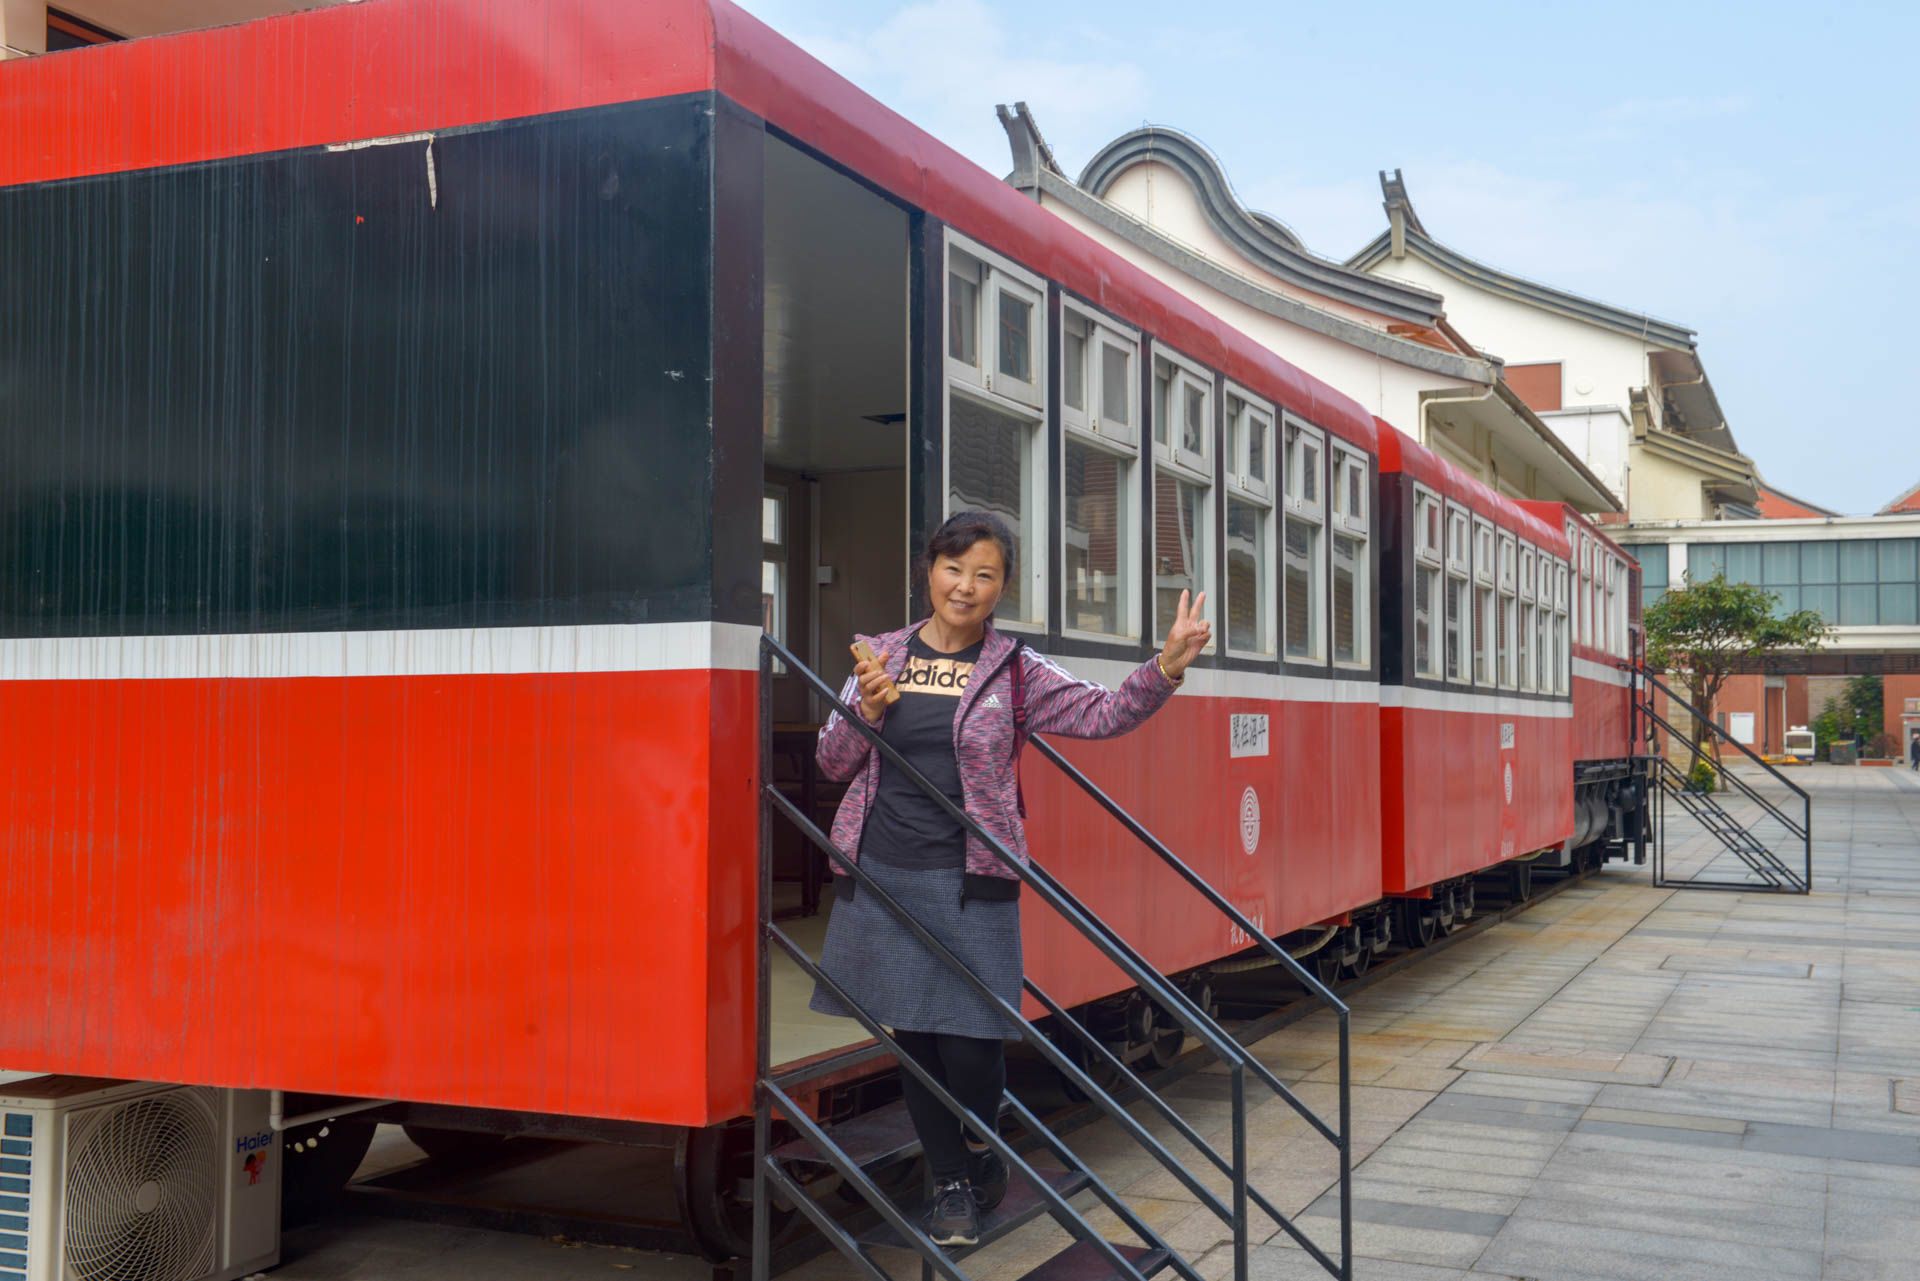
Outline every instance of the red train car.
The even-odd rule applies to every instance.
[[[0,279],[0,361],[35,374],[0,382],[0,718],[33,731],[0,739],[0,869],[13,904],[0,976],[0,1067],[393,1100],[439,1122],[584,1116],[703,1133],[748,1111],[755,1072],[758,634],[768,628],[831,678],[845,672],[844,639],[913,617],[908,550],[951,509],[984,506],[1010,520],[1023,554],[999,621],[1080,674],[1112,683],[1153,650],[1181,589],[1208,590],[1218,642],[1162,716],[1131,738],[1065,750],[1274,937],[1332,921],[1351,927],[1328,958],[1350,966],[1390,938],[1389,901],[1453,902],[1482,868],[1571,840],[1581,751],[1579,706],[1603,661],[1578,632],[1566,522],[1505,501],[883,108],[724,0],[373,0],[227,28],[0,63],[0,102],[30,126],[0,135],[0,235],[45,247]],[[1034,852],[1164,971],[1192,973],[1245,946],[1076,790],[1029,769]],[[1026,914],[1029,968],[1066,1004],[1120,995],[1124,980],[1047,912]],[[774,983],[776,1064],[839,1052],[859,1030],[807,1015],[796,972]],[[769,692],[798,759],[822,710],[791,677]],[[1493,602],[1483,671],[1481,623],[1445,608],[1459,584]]]
[[[1572,809],[1569,545],[1559,522],[1548,523],[1397,434],[1382,447],[1380,502],[1386,531],[1380,602],[1385,660],[1382,691],[1383,881],[1391,894],[1439,895],[1442,916],[1462,879],[1502,861],[1561,845],[1570,834]],[[1433,910],[1405,916],[1416,936],[1431,933]]]
[[[1597,843],[1638,833],[1645,785],[1635,766],[1634,709],[1629,671],[1641,648],[1641,571],[1637,561],[1586,516],[1558,503],[1524,503],[1540,520],[1563,525],[1571,549],[1571,650],[1575,715],[1572,724],[1575,829],[1568,848],[1585,851],[1586,861],[1593,862]]]

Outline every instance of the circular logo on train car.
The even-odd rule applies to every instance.
[[[1250,856],[1254,854],[1259,843],[1260,827],[1260,806],[1253,786],[1248,786],[1243,793],[1240,805],[1240,823],[1243,851]]]
[[[1513,773],[1511,763],[1507,763],[1504,767],[1504,784],[1506,803],[1511,804],[1513,796]]]

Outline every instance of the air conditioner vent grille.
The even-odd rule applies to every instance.
[[[67,1281],[186,1281],[207,1275],[215,1266],[220,1178],[219,1124],[214,1091],[189,1089],[78,1111],[68,1120],[63,1254]]]

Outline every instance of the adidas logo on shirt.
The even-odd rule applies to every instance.
[[[997,693],[990,693],[981,703],[982,708],[1000,708],[1002,705]]]

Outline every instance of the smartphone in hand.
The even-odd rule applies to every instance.
[[[857,640],[849,647],[857,662],[877,662],[877,656],[865,640]],[[902,696],[889,678],[884,687],[881,696],[883,702],[890,707]]]

